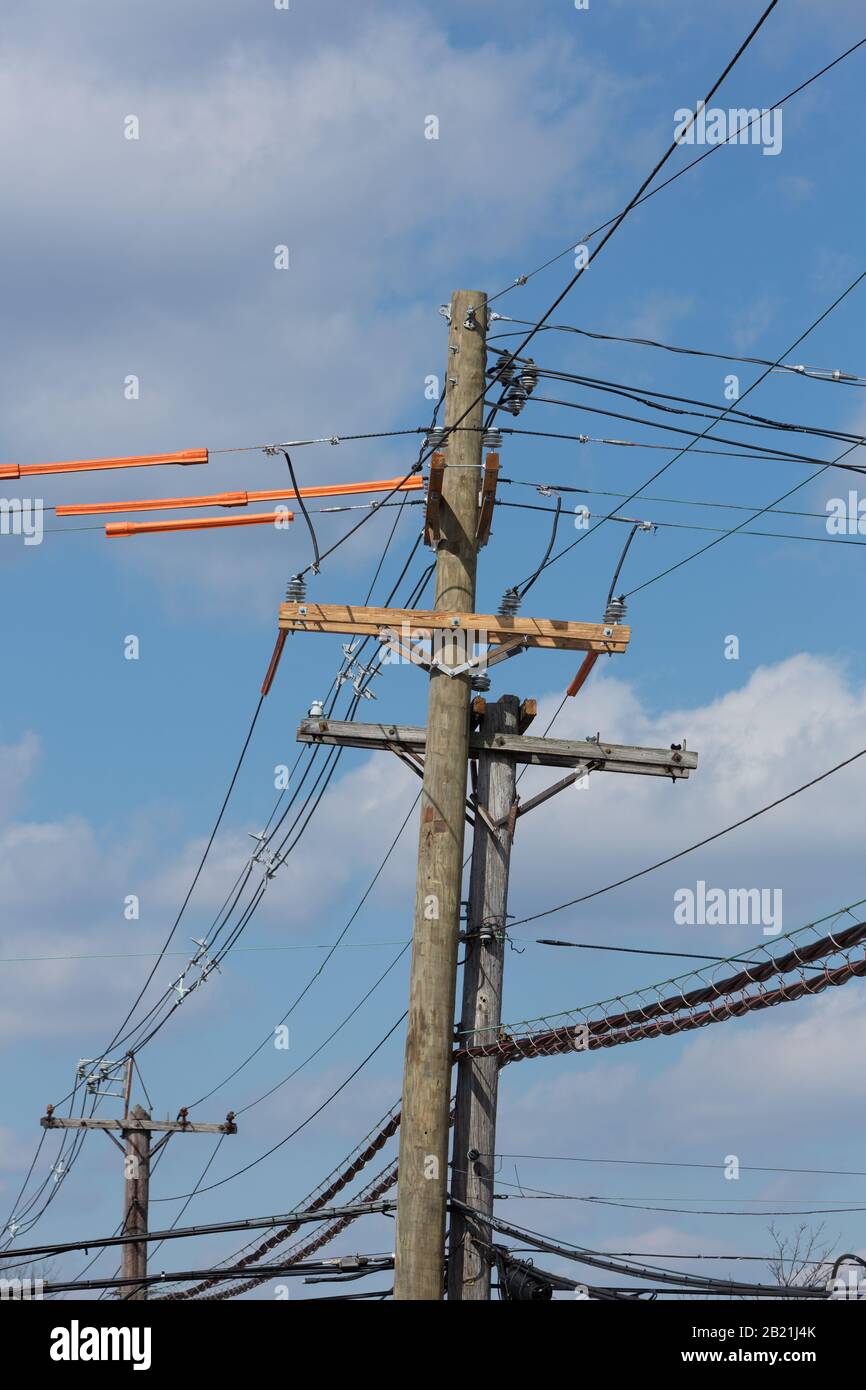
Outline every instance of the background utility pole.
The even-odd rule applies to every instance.
[[[489,1041],[500,1024],[509,868],[514,827],[516,764],[512,755],[484,752],[479,755],[476,801],[497,829],[491,830],[482,814],[476,812],[469,893],[460,1040],[469,1045]],[[467,1056],[459,1061],[453,1147],[452,1196],[484,1214],[492,1214],[499,1060],[494,1056]],[[491,1268],[486,1247],[472,1240],[476,1232],[483,1242],[491,1241],[491,1227],[469,1221],[452,1207],[448,1272],[448,1299],[483,1302],[490,1299]],[[517,697],[508,694],[484,710],[480,733],[492,739],[497,733],[518,734],[520,709]]]
[[[125,1143],[124,1172],[124,1200],[122,1234],[145,1234],[148,1229],[148,1210],[150,1155],[150,1132],[138,1129],[126,1129],[121,1132]],[[147,1274],[148,1243],[142,1241],[122,1246],[122,1278],[144,1278]],[[124,1296],[130,1301],[142,1301],[147,1299],[147,1286],[140,1286]],[[151,1115],[137,1104],[129,1114],[136,1120],[150,1120]]]
[[[229,1112],[223,1124],[193,1123],[188,1121],[186,1108],[180,1110],[177,1120],[155,1121],[139,1104],[130,1108],[134,1059],[131,1053],[124,1061],[113,1062],[97,1061],[93,1074],[85,1077],[84,1064],[79,1064],[79,1078],[85,1080],[88,1093],[111,1095],[123,1100],[123,1119],[98,1119],[90,1117],[56,1117],[50,1104],[40,1123],[44,1129],[92,1129],[104,1131],[123,1154],[124,1198],[121,1234],[143,1235],[148,1232],[149,1181],[151,1160],[175,1133],[235,1134],[234,1112]],[[148,1244],[145,1240],[122,1245],[122,1274],[123,1278],[140,1279],[147,1275]],[[125,1066],[124,1094],[100,1089],[114,1081],[121,1066]],[[147,1300],[146,1284],[122,1296],[130,1301]],[[163,1137],[152,1147],[151,1134],[162,1131]],[[120,1131],[121,1139],[117,1139],[112,1131]]]
[[[453,678],[435,669],[430,675],[426,754],[422,797],[409,1005],[404,1070],[396,1243],[395,1292],[396,1300],[437,1300],[443,1297],[443,1260],[448,1169],[449,1108],[462,872],[471,690],[469,673]],[[461,422],[463,428],[448,436],[446,444],[434,607],[475,612],[476,543],[486,362],[486,295],[458,290],[452,297],[446,373],[445,428]],[[476,398],[479,403],[461,420]]]

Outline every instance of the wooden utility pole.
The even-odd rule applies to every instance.
[[[121,1234],[147,1234],[150,1160],[150,1132],[142,1129],[126,1129],[121,1132],[125,1143],[124,1172],[124,1201]],[[140,1241],[122,1246],[122,1278],[144,1278],[147,1274],[148,1247],[146,1242]],[[147,1285],[141,1285],[124,1296],[131,1301],[147,1300]],[[133,1119],[150,1120],[152,1116],[137,1104],[129,1114]]]
[[[584,662],[567,693],[577,694],[598,656],[624,654],[631,639],[623,601],[609,599],[601,622],[527,616],[504,604],[496,615],[475,613],[476,552],[490,537],[500,459],[492,437],[481,477],[487,299],[479,293],[458,291],[450,307],[445,423],[430,458],[424,528],[424,541],[437,550],[435,606],[431,611],[314,602],[297,595],[279,606],[280,640],[289,632],[375,636],[394,655],[429,673],[428,725],[366,724],[311,715],[296,733],[300,742],[389,751],[423,779],[400,1145],[395,1268],[396,1300],[439,1300],[443,1297],[450,1087],[465,822],[474,826],[479,860],[491,882],[475,883],[473,902],[489,894],[490,914],[505,921],[505,882],[495,883],[494,852],[503,850],[519,818],[597,771],[686,780],[698,761],[682,741],[660,749],[611,744],[598,734],[579,741],[524,736],[535,704],[524,700],[514,729],[509,697],[501,704],[496,727],[484,724],[485,701],[473,705],[473,716],[485,725],[479,732],[470,726],[472,676],[531,647],[584,652]],[[499,762],[508,763],[512,794],[515,763],[571,769],[568,774],[519,805],[509,800],[504,819],[492,816],[481,795],[467,800],[467,761],[489,759],[487,797],[499,804]],[[493,1151],[495,1076],[480,1066],[474,1073],[477,1091],[462,1080],[463,1114],[458,1117],[457,1165],[470,1148],[488,1157]],[[480,942],[470,968],[463,1025],[479,1033],[497,1009],[502,967],[493,958],[502,941]],[[455,1266],[464,1297],[485,1298],[489,1288],[460,1262],[475,1257],[461,1240]],[[489,1214],[491,1174],[475,1171],[471,1194]],[[475,1146],[467,1137],[486,1107],[490,1138]],[[480,998],[494,979],[496,1000]],[[521,377],[518,402],[528,394]]]
[[[137,1104],[130,1109],[133,1061],[131,1054],[127,1060],[123,1097],[124,1113],[122,1119],[104,1119],[55,1116],[51,1104],[40,1122],[44,1129],[91,1129],[103,1131],[123,1153],[124,1196],[121,1235],[141,1236],[148,1233],[149,1176],[152,1158],[168,1141],[174,1133],[236,1134],[233,1112],[229,1112],[223,1124],[189,1122],[186,1108],[180,1110],[177,1120],[154,1121],[148,1112]],[[148,1243],[139,1240],[122,1246],[122,1277],[140,1280],[147,1275]],[[129,1301],[147,1300],[147,1285],[142,1285],[123,1295]],[[162,1131],[164,1137],[152,1146],[151,1134]],[[117,1064],[113,1064],[99,1079],[105,1081]],[[120,1131],[121,1139],[117,1139],[112,1131]]]
[[[396,1300],[439,1300],[444,1296],[443,1259],[448,1171],[449,1106],[463,855],[471,692],[469,672],[453,677],[436,668],[430,674],[426,751],[421,809],[409,1005],[404,1068],[396,1242],[395,1295]],[[478,515],[486,361],[486,295],[459,290],[452,296],[445,389],[445,427],[462,426],[447,436],[440,505],[435,588],[435,609],[474,612]]]
[[[487,1041],[500,1023],[504,959],[509,865],[515,821],[516,762],[510,753],[483,752],[479,757],[475,802],[487,815],[476,814],[466,930],[461,1036],[466,1043]],[[492,1056],[462,1057],[458,1065],[451,1187],[452,1197],[483,1214],[493,1213],[493,1181],[499,1060]],[[482,1242],[490,1242],[491,1228],[467,1219],[460,1211],[452,1207],[448,1270],[448,1296],[450,1300],[489,1301],[492,1270],[486,1248],[472,1238],[477,1234]],[[483,710],[480,733],[492,741],[498,733],[517,735],[520,717],[519,700],[507,694]]]

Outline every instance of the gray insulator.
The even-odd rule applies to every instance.
[[[513,360],[509,354],[505,353],[501,353],[497,359],[493,370],[499,381],[502,385],[507,385],[514,381],[515,377],[515,368]]]
[[[494,429],[490,429],[484,432],[482,440],[483,447],[487,449],[497,451],[501,449],[502,443],[502,436],[501,431]]]
[[[472,690],[478,692],[487,692],[491,687],[491,677],[485,673],[480,673],[471,677],[470,684]]]
[[[504,592],[498,611],[498,615],[505,617],[514,617],[518,613],[521,602],[521,598],[516,588],[509,588]]]
[[[528,396],[534,391],[539,379],[539,369],[530,358],[529,363],[522,368],[519,377],[520,384]]]
[[[515,384],[510,387],[507,395],[503,403],[502,408],[517,416],[523,408],[527,399],[527,393],[520,384]]]
[[[605,611],[603,621],[607,624],[613,624],[620,623],[625,618],[627,609],[624,597],[620,596],[609,601]]]
[[[447,431],[443,428],[436,428],[428,431],[426,439],[427,447],[435,449],[441,449],[445,443],[447,435]]]
[[[295,602],[302,603],[306,597],[306,585],[302,575],[296,574],[290,578],[286,591],[286,600],[290,602]]]

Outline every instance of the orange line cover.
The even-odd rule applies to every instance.
[[[208,449],[199,449],[180,452],[138,456],[92,459],[23,465],[12,464],[0,465],[0,479],[15,479],[29,476],[115,469],[171,464],[206,464],[208,460]]]
[[[136,499],[121,502],[69,504],[56,506],[56,516],[98,515],[114,512],[148,511],[195,507],[225,507],[246,506],[249,502],[289,499],[297,496],[293,488],[255,491],[236,491],[213,494],[170,498]],[[300,490],[300,495],[305,498],[313,498],[390,491],[411,491],[423,489],[425,483],[419,474],[408,477],[307,487]]]
[[[294,513],[287,511],[282,512],[260,513],[228,518],[169,519],[155,522],[126,522],[108,523],[105,527],[106,536],[113,537],[162,532],[167,532],[272,523],[278,520],[285,522],[294,522]]]

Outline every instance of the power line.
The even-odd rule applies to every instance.
[[[255,953],[278,953],[287,951],[332,950],[335,946],[344,949],[383,949],[387,947],[406,944],[405,940],[390,940],[386,941],[337,943],[292,943],[280,945],[233,947],[234,954]],[[159,953],[153,952],[68,954],[44,956],[34,956],[0,957],[0,964],[13,963],[36,963],[81,960],[130,959],[149,959]],[[188,956],[188,952],[168,951],[165,956],[184,958]]]
[[[80,1150],[86,1135],[86,1130],[81,1130],[75,1137],[73,1141],[72,1154],[72,1158],[66,1167],[62,1175],[61,1181],[65,1180],[70,1170],[72,1163]],[[398,513],[385,546],[385,549],[381,558],[372,582],[370,587],[370,591],[372,594],[372,588],[381,569],[381,566],[393,538],[402,511],[398,511]],[[176,1007],[178,1007],[181,1001],[179,998],[161,1020],[147,1035],[138,1045],[139,1047],[144,1045],[144,1043],[150,1040],[154,1035],[172,1015]],[[138,1026],[140,1029],[146,1021],[154,1016],[164,1005],[171,996],[172,991],[168,990],[163,996],[148,1012]],[[50,1203],[56,1196],[61,1182],[56,1182],[52,1190],[49,1195],[48,1199],[40,1211],[31,1221],[27,1223],[27,1229],[31,1229],[33,1226]],[[236,882],[236,888],[239,882],[240,883],[240,887],[234,899],[235,904],[237,902],[240,891],[242,891],[243,887],[249,876],[249,870],[251,870],[251,862],[245,875],[243,871]],[[401,582],[403,578],[420,541],[420,535],[412,549],[409,559],[404,566],[397,581],[397,586]],[[44,1190],[51,1178],[52,1174],[50,1172],[40,1188],[31,1200],[30,1205],[32,1208],[34,1201],[38,1199],[39,1193]],[[250,731],[247,738],[247,745],[245,745],[244,752],[251,736],[254,725],[261,707],[261,699],[260,701]],[[158,958],[150,975],[147,984],[152,977],[165,950],[165,948],[168,944],[168,940],[164,946],[162,952]],[[67,1140],[67,1136],[68,1132],[64,1132],[63,1139],[61,1145],[60,1153],[62,1153]],[[433,416],[434,424],[441,400],[436,406],[434,410]],[[126,1022],[128,1021],[134,1011],[135,1005],[133,1005],[133,1008],[127,1016]],[[313,751],[312,759],[310,759],[311,763],[315,758],[318,749]],[[404,497],[401,503],[395,505],[402,506],[408,500]],[[235,779],[240,766],[240,762],[235,772]],[[204,861],[204,860],[203,859],[199,867],[199,874]],[[176,929],[177,921],[176,922],[172,932],[172,936]],[[224,802],[220,817],[225,809],[225,802]],[[40,1139],[40,1147],[43,1138],[44,1140],[44,1132]],[[98,1102],[98,1097],[94,1102],[94,1109]],[[183,911],[183,907],[178,917],[178,921]],[[142,994],[139,995],[139,1000],[142,996],[145,990],[142,990]],[[231,786],[226,799],[227,800],[231,790]],[[233,910],[234,903],[229,910],[229,911]],[[240,761],[242,761],[243,759],[243,753],[242,753]],[[213,833],[210,840],[213,841]],[[236,934],[232,939],[232,940],[236,939]],[[223,910],[221,908],[221,912],[218,917],[221,915]],[[214,827],[214,834],[215,832],[217,827]],[[207,850],[205,853],[205,859],[207,855]],[[187,902],[189,898],[189,893],[187,896]],[[117,1035],[115,1035],[115,1042],[117,1039]],[[356,702],[361,697],[357,697]],[[339,692],[339,683],[337,689]],[[59,1105],[64,1102],[58,1102]],[[110,1046],[114,1046],[113,1042]],[[74,1091],[70,1094],[74,1095]],[[231,898],[231,892],[229,896]],[[194,882],[192,886],[194,887]],[[190,889],[191,894],[192,889]],[[147,985],[145,985],[146,990]]]
[[[571,290],[635,206],[642,200],[645,192],[659,171],[678,147],[676,139],[659,160],[627,206],[610,221],[605,235],[580,268],[517,347],[516,354],[520,354]],[[707,104],[748,47],[778,2],[772,0],[766,9],[705,97],[703,107]],[[448,436],[461,427],[462,423],[485,398],[486,387],[465,409],[455,422],[445,430],[435,446],[429,445],[426,454],[422,448],[416,470],[430,457],[435,448],[441,448]],[[483,428],[489,429],[505,397],[507,387],[503,389],[499,403],[491,407]],[[490,385],[502,380],[501,371]],[[488,305],[498,296],[486,299]],[[694,122],[694,112],[689,121]]]
[[[584,403],[533,395],[530,399],[537,404],[577,410],[644,426],[660,431],[685,436],[694,441],[706,438],[707,430],[699,432],[683,427],[663,424],[657,421],[588,405]],[[760,451],[762,461],[786,461],[821,466],[827,463],[826,459],[789,450],[775,449],[762,443],[753,447]],[[750,447],[748,441],[716,435],[712,437],[722,443],[735,445],[742,450]],[[712,417],[712,423],[718,423],[726,416],[725,412]],[[748,422],[736,421],[742,425]]]
[[[584,445],[595,445],[611,447],[669,451],[672,445],[663,443],[596,437],[581,433],[527,429],[503,426],[497,426],[500,433],[578,443]],[[829,460],[794,454],[757,452],[742,452],[719,449],[701,449],[691,446],[688,453],[712,457],[731,457],[754,461],[778,462],[783,461],[821,466],[826,465]],[[845,465],[831,460],[832,466],[863,475],[865,469],[855,465]],[[611,494],[632,500],[636,494]],[[655,422],[648,422],[651,427],[655,427]]]
[[[728,529],[713,540],[644,582],[628,593],[626,598],[644,589],[677,570],[719,544],[727,538],[740,532],[753,521],[801,489],[809,480],[807,479],[789,489],[778,497],[773,499],[765,506],[736,526]],[[840,454],[838,459],[829,463],[815,475],[817,477],[838,463],[860,445],[854,444]],[[840,537],[826,538],[833,541],[846,538]]]
[[[565,947],[592,950],[602,950],[611,952],[655,956],[708,961],[718,964],[725,963],[726,958],[705,954],[657,950],[646,948],[629,948],[607,944],[589,943],[539,939],[535,944],[557,947]]]
[[[710,145],[704,152],[638,200],[637,206],[659,193],[705,159],[749,129],[760,119],[760,115],[740,126],[722,141],[715,145]],[[846,59],[866,43],[865,37],[854,44],[781,98],[771,104],[773,109],[780,108]],[[548,267],[574,252],[574,243],[570,242],[563,250],[529,272],[518,276],[508,285],[488,299],[488,303],[497,300],[517,287],[521,287]],[[616,214],[580,238],[579,244],[586,243],[606,228],[612,225],[620,214]]]
[[[672,1197],[604,1196],[554,1192],[518,1182],[513,1183],[497,1178],[497,1185],[515,1189],[517,1194],[493,1194],[501,1200],[545,1200],[570,1201],[640,1210],[704,1216],[777,1217],[840,1213],[847,1214],[866,1211],[866,1207],[841,1204],[852,1199],[828,1199],[740,1198]],[[766,1204],[770,1199],[788,1206],[805,1207],[810,1201],[823,1200],[834,1202],[833,1206],[802,1211],[763,1210],[755,1211],[699,1209],[652,1205],[657,1202],[670,1203],[680,1201],[692,1203],[700,1202],[723,1203],[735,1200]]]
[[[577,495],[613,497],[625,499],[629,494],[562,484],[540,484],[534,481],[509,478],[500,478],[499,483],[530,488],[542,495],[552,492],[570,493]],[[651,495],[640,495],[637,500],[676,505],[752,512],[757,509],[756,504],[748,504],[707,500],[666,497]],[[779,508],[771,506],[768,510],[770,514],[827,521],[828,513]]]
[[[779,362],[788,355],[827,318],[866,277],[866,271],[859,274],[847,287],[778,358]],[[686,453],[690,451],[694,441],[690,441],[650,477],[626,498],[626,502],[631,501],[653,483]],[[572,550],[613,516],[613,512],[600,520],[567,546],[554,554],[547,562],[547,568]],[[742,400],[758,387],[767,377],[770,369],[766,369],[747,388],[738,398]],[[696,441],[706,437],[717,422],[713,421],[696,437]],[[823,468],[832,466],[832,462],[821,461]],[[718,419],[724,419],[729,411],[725,411]],[[769,505],[774,505],[782,499],[776,499]]]
[[[548,909],[516,920],[510,924],[510,929],[531,922],[594,898],[667,865],[743,826],[781,805],[847,767],[866,755],[866,747],[822,773],[782,796],[728,826],[677,852],[657,862],[604,887]]]
[[[653,519],[648,523],[652,528],[665,530],[674,529],[717,534],[721,540],[735,534],[753,538],[797,541],[835,545],[839,543],[862,547],[866,542],[843,536],[813,536],[794,533],[743,530],[754,517],[750,517],[738,528],[713,527],[705,525]],[[511,503],[497,498],[496,506],[501,507],[552,513],[556,509],[537,504]],[[609,513],[604,519],[615,522],[629,522],[631,518],[623,518]],[[639,590],[635,589],[626,594],[626,598]],[[678,563],[684,565],[692,556]],[[587,512],[589,519],[593,516],[593,512]],[[650,579],[647,584],[655,581]],[[763,510],[773,510],[769,507]]]
[[[866,378],[836,369],[829,369],[773,362],[767,359],[723,353],[673,345],[646,338],[621,336],[590,331],[575,326],[559,324],[546,324],[543,331],[564,332],[592,339],[661,349],[672,353],[770,367],[772,371],[818,380],[857,386],[866,386]],[[492,317],[531,327],[532,321],[513,318],[506,315],[493,315]],[[488,342],[520,335],[516,333],[508,333],[488,335]]]
[[[365,1057],[329,1095],[289,1133],[263,1153],[239,1169],[214,1183],[198,1189],[199,1193],[208,1192],[222,1186],[247,1172],[265,1160],[293,1138],[318,1116],[350,1083],[387,1042],[407,1016],[405,1011]],[[160,1199],[165,1201],[181,1199],[193,1194],[183,1193],[173,1197]]]
[[[629,1159],[602,1157],[502,1152],[497,1151],[494,1158],[506,1160],[565,1162],[627,1166],[681,1168],[719,1172],[724,1168],[724,1164],[640,1159]],[[837,1170],[789,1167],[774,1165],[742,1165],[738,1166],[740,1174],[747,1172],[815,1176],[849,1176],[866,1177],[866,1170]]]
[[[646,1002],[646,988],[630,991],[636,1005],[629,1008],[623,993],[589,1007],[601,1014],[591,1017],[585,1007],[498,1027],[483,1030],[492,1036],[488,1043],[463,1044],[459,1055],[498,1056],[502,1065],[529,1056],[549,1056],[569,1050],[609,1047],[690,1030],[817,994],[828,988],[841,986],[866,974],[866,960],[849,954],[866,938],[866,923],[859,922],[836,933],[801,943],[800,938],[817,924],[810,924],[780,938],[794,947],[779,955],[769,955],[757,967],[744,960],[745,951],[731,957],[729,963],[740,968],[734,976],[721,979],[714,975],[708,980],[699,969],[649,987],[656,995],[655,1002]],[[824,968],[808,979],[803,968],[822,961]],[[845,963],[831,967],[830,960],[840,955]],[[690,989],[683,988],[689,979],[695,982]],[[753,951],[766,951],[760,943]],[[796,973],[790,982],[783,977]],[[773,989],[763,988],[771,980]],[[674,991],[663,998],[663,990]]]
[[[721,419],[720,408],[712,402],[593,377],[557,369],[544,368],[533,363],[533,368],[541,379],[575,384],[600,393],[616,395],[664,413]],[[847,443],[864,443],[864,436],[852,433],[760,416],[748,411],[741,411],[732,405],[724,413],[736,418],[737,422],[748,428],[805,434]],[[572,405],[576,408],[587,408],[581,403],[556,401],[547,403]],[[705,409],[695,411],[678,407],[695,405]],[[533,394],[531,400],[545,400]],[[676,407],[663,402],[677,402]]]
[[[322,1208],[315,1212],[294,1212],[186,1227],[175,1227],[142,1233],[127,1232],[111,1237],[94,1237],[65,1242],[48,1243],[21,1249],[15,1252],[23,1258],[30,1258],[69,1253],[81,1250],[112,1248],[123,1245],[155,1242],[258,1229],[267,1229],[290,1222],[294,1225],[317,1223],[349,1215],[355,1217],[380,1214],[390,1211],[396,1204],[390,1200],[382,1200],[374,1203],[331,1208]]]
[[[604,1257],[603,1253],[549,1238],[531,1229],[506,1222],[495,1215],[483,1215],[465,1207],[468,1213],[496,1230],[542,1250],[588,1266],[607,1269],[614,1273],[656,1280],[706,1292],[719,1291],[733,1296],[754,1294],[759,1296],[802,1297],[826,1297],[826,1290],[783,1286],[771,1287],[730,1280],[715,1279],[710,1276],[698,1276],[660,1266],[638,1266]]]
[[[521,354],[566,297],[613,236],[634,207],[639,203],[659,172],[680,146],[676,138],[662,155],[625,208],[612,219],[599,243],[589,255],[585,263],[578,269],[541,318],[521,340],[515,355]],[[779,0],[770,0],[770,2],[711,88],[703,102],[703,107],[707,106],[714,95],[756,36],[776,6]],[[489,428],[507,392],[504,387],[499,404],[492,409],[485,424]],[[695,114],[691,113],[688,124],[680,134],[684,136],[695,120]]]
[[[64,1292],[81,1292],[105,1289],[127,1290],[123,1298],[128,1299],[139,1290],[159,1285],[200,1279],[213,1273],[209,1268],[150,1275],[144,1278],[111,1278],[44,1283],[43,1292],[49,1295]],[[267,1268],[265,1278],[304,1277],[308,1282],[321,1283],[324,1278],[310,1279],[310,1275],[331,1276],[334,1283],[347,1282],[348,1276],[340,1277],[341,1271],[334,1261],[315,1261],[301,1264],[276,1264]],[[393,1256],[361,1256],[361,1268],[352,1272],[352,1279],[389,1271],[393,1268]],[[220,1276],[226,1280],[244,1278],[249,1272],[244,1269],[226,1269]]]
[[[136,1009],[152,979],[164,953],[174,936],[197,884],[206,862],[236,783],[254,732],[265,696],[260,696],[224,797],[206,845],[188,890],[162,949],[135,1000],[109,1043],[102,1051],[102,1055],[107,1054],[112,1048]]]

